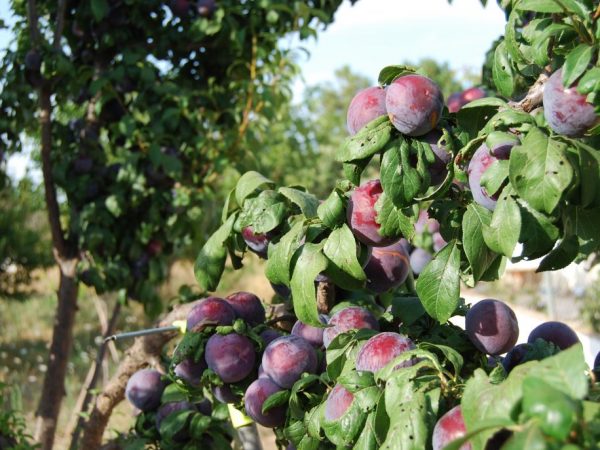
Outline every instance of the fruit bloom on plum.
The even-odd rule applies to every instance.
[[[473,305],[467,313],[465,320],[465,326],[467,334],[472,342],[478,349],[484,353],[495,356],[505,353],[513,348],[519,336],[519,329],[517,319],[513,310],[507,305],[500,301],[492,299],[485,299]]]
[[[339,334],[350,330],[359,329],[368,329],[379,330],[379,323],[373,314],[365,308],[352,306],[352,307],[345,308],[335,313],[331,318],[329,322],[330,327],[325,329],[323,335],[323,339],[325,347],[328,347],[332,340]]]
[[[354,135],[364,126],[376,118],[387,114],[385,103],[386,94],[384,89],[378,86],[374,86],[361,90],[355,95],[350,104],[347,113],[347,129],[350,135]]]
[[[458,405],[447,412],[438,420],[434,428],[432,439],[432,444],[433,450],[441,450],[453,441],[460,438],[464,437],[466,433],[466,429],[460,405]],[[468,443],[466,443],[461,446],[459,450],[471,450],[472,446]]]
[[[403,353],[415,348],[414,343],[406,336],[391,332],[384,332],[371,337],[362,347],[359,351],[356,358],[356,370],[363,371],[375,372],[383,368],[390,362]],[[399,369],[414,365],[414,360],[411,359],[398,364],[394,369]]]

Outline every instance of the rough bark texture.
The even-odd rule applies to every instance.
[[[330,282],[319,282],[317,288],[317,309],[320,314],[328,314],[332,307],[335,301],[335,285]]]
[[[548,75],[545,73],[541,73],[535,83],[530,87],[527,95],[521,101],[517,102],[509,102],[510,106],[514,108],[528,113],[532,111],[536,108],[542,105],[543,101],[543,92],[544,86],[548,79]]]
[[[124,399],[125,388],[128,380],[135,372],[151,364],[157,360],[164,345],[176,336],[178,332],[167,332],[137,338],[134,343],[127,351],[115,374],[96,399],[88,421],[85,425],[80,449],[95,450],[100,448],[104,431],[115,406]],[[155,326],[159,327],[170,325],[175,321],[184,319],[195,303],[178,306]]]

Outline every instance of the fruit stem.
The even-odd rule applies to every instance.
[[[165,332],[176,331],[180,330],[180,327],[173,325],[174,326],[169,326],[147,329],[130,332],[112,335],[105,338],[104,342],[107,342],[113,340],[115,341],[123,339],[136,337],[154,334],[165,333]]]

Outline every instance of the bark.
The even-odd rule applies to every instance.
[[[320,314],[328,314],[334,304],[335,300],[335,285],[330,282],[319,282],[317,288],[317,309]]]
[[[115,406],[123,400],[127,382],[132,375],[139,370],[150,365],[154,362],[158,362],[158,358],[164,345],[178,335],[177,331],[149,335],[135,339],[134,343],[127,351],[115,374],[96,399],[88,421],[85,425],[80,448],[88,450],[95,450],[101,447],[103,434]],[[184,319],[195,303],[191,303],[177,307],[155,326],[160,327],[171,325],[174,321]]]

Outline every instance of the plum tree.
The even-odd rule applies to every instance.
[[[281,406],[275,407],[264,413],[262,411],[263,405],[267,398],[273,394],[282,390],[275,382],[268,378],[260,378],[251,383],[244,394],[245,409],[248,416],[261,425],[270,428],[282,426],[285,422],[286,416],[286,406]]]
[[[539,325],[530,332],[528,339],[528,343],[533,343],[538,339],[542,339],[555,345],[562,350],[564,350],[580,342],[579,338],[572,328],[562,322],[554,321],[548,321]]]
[[[382,293],[399,286],[404,283],[408,275],[410,266],[409,257],[402,242],[397,242],[389,246],[373,248],[371,256],[364,270],[367,277],[367,288],[372,291],[378,293]]]
[[[244,241],[250,250],[263,259],[267,259],[269,239],[266,234],[260,233],[254,233],[253,228],[249,226],[242,229],[242,237]]]
[[[231,305],[237,316],[237,317],[242,319],[252,326],[255,326],[264,322],[265,320],[265,310],[259,298],[254,294],[247,292],[239,292],[228,295],[224,300]]]
[[[193,386],[198,386],[200,382],[200,379],[204,371],[208,367],[204,359],[194,362],[192,358],[187,358],[181,362],[174,367],[173,371],[175,375],[183,380]]]
[[[377,221],[377,213],[375,209],[375,204],[381,195],[383,190],[380,180],[377,179],[366,182],[354,189],[348,202],[347,215],[347,222],[357,240],[367,245],[375,247],[386,246],[391,244],[399,240],[401,236],[391,237],[387,237],[383,236],[379,233],[380,225]]]
[[[438,85],[430,79],[422,75],[412,74],[399,77],[387,87],[385,101],[387,113],[394,127],[403,134],[410,136],[423,136],[435,128],[440,120],[444,104],[443,95]]]
[[[296,321],[293,326],[291,334],[298,336],[304,339],[310,343],[313,347],[317,348],[321,348],[323,345],[323,336],[324,328],[315,327],[305,324],[300,321]],[[324,324],[328,324],[329,316],[322,314],[319,317],[320,322]]]
[[[486,144],[482,144],[475,152],[469,163],[467,170],[469,185],[474,201],[490,210],[494,210],[499,194],[499,192],[488,193],[485,188],[481,185],[481,179],[483,174],[499,159],[492,155]]]
[[[236,313],[232,306],[223,299],[216,297],[209,297],[204,299],[194,306],[187,317],[187,329],[194,331],[201,331],[208,326],[227,325],[231,325],[234,321],[236,317]]]
[[[193,404],[185,400],[181,401],[169,402],[162,405],[158,408],[155,419],[157,429],[160,430],[160,426],[164,419],[172,414],[183,411],[193,411],[197,409]],[[189,436],[189,432],[187,428],[184,428],[181,430],[172,437],[173,441],[180,442],[186,440]]]
[[[162,394],[166,386],[166,382],[162,380],[161,373],[153,369],[143,369],[134,373],[128,380],[125,392],[125,396],[130,403],[141,411],[151,411],[159,406]]]
[[[371,312],[364,308],[356,306],[352,306],[340,310],[333,315],[329,321],[330,326],[324,330],[323,337],[324,345],[327,348],[333,339],[339,334],[350,330],[367,328],[368,329],[379,330],[379,324],[376,318]]]
[[[353,98],[348,108],[347,115],[347,129],[351,136],[356,134],[362,127],[376,118],[387,114],[386,105],[385,106],[386,91],[382,88],[378,86],[373,86],[359,91]]]
[[[431,179],[431,185],[439,185],[445,178],[448,172],[447,165],[453,157],[448,150],[443,140],[440,142],[443,135],[441,131],[434,129],[418,139],[429,144],[434,154],[435,159],[433,163],[430,164],[428,168]]]
[[[509,306],[502,302],[494,299],[485,299],[472,306],[467,313],[465,320],[465,328],[470,340],[482,352],[495,356],[509,351],[515,344],[519,335],[519,329],[517,319],[515,313]]]
[[[346,413],[350,407],[354,399],[354,395],[340,384],[336,384],[333,389],[329,393],[325,402],[324,415],[325,419],[329,421],[336,421]]]
[[[529,351],[531,346],[526,343],[522,343],[513,347],[505,356],[502,360],[502,365],[506,372],[509,373],[511,372],[513,368],[522,363],[526,355]]]
[[[457,405],[448,411],[438,420],[433,429],[432,442],[433,450],[441,450],[453,441],[460,438],[464,437],[466,433],[466,429],[462,413],[461,406]],[[471,450],[472,447],[470,443],[466,443],[461,446],[459,450]]]
[[[225,384],[218,386],[213,386],[211,390],[216,399],[221,403],[230,404],[238,403],[242,398],[236,394],[232,391],[230,385]]]
[[[419,275],[425,267],[432,259],[433,255],[428,251],[420,248],[416,248],[411,252],[410,257],[410,266],[412,270],[415,275]]]
[[[357,370],[362,371],[376,372],[384,367],[391,361],[405,352],[415,348],[414,343],[407,336],[392,332],[383,332],[372,337],[362,346],[357,355],[355,365]],[[400,363],[394,368],[398,369],[408,367],[414,364],[414,360],[411,359]]]
[[[559,69],[550,76],[547,82],[544,86],[543,97],[544,115],[550,127],[557,133],[571,137],[581,137],[592,127],[598,122],[598,117],[595,112],[594,106],[587,102],[586,96],[577,92],[577,84],[567,87],[563,85],[562,69]]]
[[[235,333],[231,333],[226,335],[214,334],[207,340],[205,351],[205,359],[208,367],[216,373],[224,383],[232,383],[240,381],[245,378],[254,370],[254,366],[256,359],[256,353],[252,343],[247,337]]]
[[[271,342],[266,348],[263,354],[262,361],[263,370],[266,375],[278,385],[286,389],[291,388],[303,373],[316,373],[318,361],[316,352],[310,343],[301,337],[293,335],[279,337]]]

